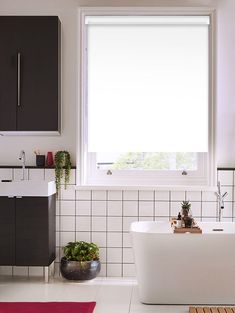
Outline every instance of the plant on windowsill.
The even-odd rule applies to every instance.
[[[68,183],[69,183],[71,167],[71,159],[70,155],[68,151],[57,151],[54,158],[55,168],[55,174],[56,186],[57,194],[61,187],[61,181],[64,174],[64,178],[65,190],[66,188]]]
[[[191,228],[193,224],[193,219],[191,215],[190,208],[191,210],[191,203],[188,201],[182,201],[181,206],[182,210],[181,211],[182,219],[185,227],[187,228]]]
[[[63,277],[69,280],[90,280],[96,277],[100,271],[101,266],[99,259],[99,249],[97,245],[93,243],[90,243],[82,241],[76,241],[74,242],[70,242],[63,248],[64,255],[61,259],[60,266],[60,270]]]

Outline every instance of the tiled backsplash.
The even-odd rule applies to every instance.
[[[180,209],[180,204],[182,200],[190,200],[192,203],[192,211],[196,220],[205,221],[216,221],[218,211],[216,196],[214,192],[198,191],[179,191],[169,190],[165,191],[153,190],[75,190],[76,178],[75,169],[72,169],[70,183],[65,190],[63,185],[57,201],[56,216],[56,248],[57,252],[56,265],[56,272],[59,273],[59,261],[62,255],[62,248],[68,241],[79,240],[92,241],[98,244],[100,248],[100,256],[102,265],[101,276],[135,276],[135,271],[129,231],[130,224],[134,221],[153,220],[169,220],[171,216],[176,216]],[[225,201],[225,208],[222,213],[224,221],[233,221],[235,216],[234,209],[234,190],[235,186],[233,170],[218,170],[218,177],[222,186],[222,192],[228,191],[228,195]],[[43,275],[43,268],[25,267],[0,267],[1,274],[14,275],[37,276]],[[31,168],[26,170],[28,179],[36,180],[47,179],[54,179],[54,169],[37,169]],[[0,179],[15,179],[20,178],[21,173],[21,169],[17,168],[0,168]]]

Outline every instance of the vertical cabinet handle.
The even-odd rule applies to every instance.
[[[17,103],[18,107],[21,105],[20,100],[21,96],[20,98],[21,92],[20,94],[21,84],[21,55],[19,52],[17,55]]]

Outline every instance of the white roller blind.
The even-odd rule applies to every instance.
[[[209,16],[145,16],[125,17],[95,16],[86,18],[87,36],[87,64],[88,68],[87,79],[88,130],[88,152],[125,152],[129,151],[156,152],[184,151],[191,152],[206,152],[208,148],[208,59]]]

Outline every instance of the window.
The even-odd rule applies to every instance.
[[[81,16],[82,26],[82,151],[81,157],[84,168],[82,181],[88,184],[133,184],[211,184],[213,179],[213,103],[212,48],[212,13],[204,12],[168,12],[138,11],[134,14],[127,10],[105,10],[101,12],[83,9]]]

